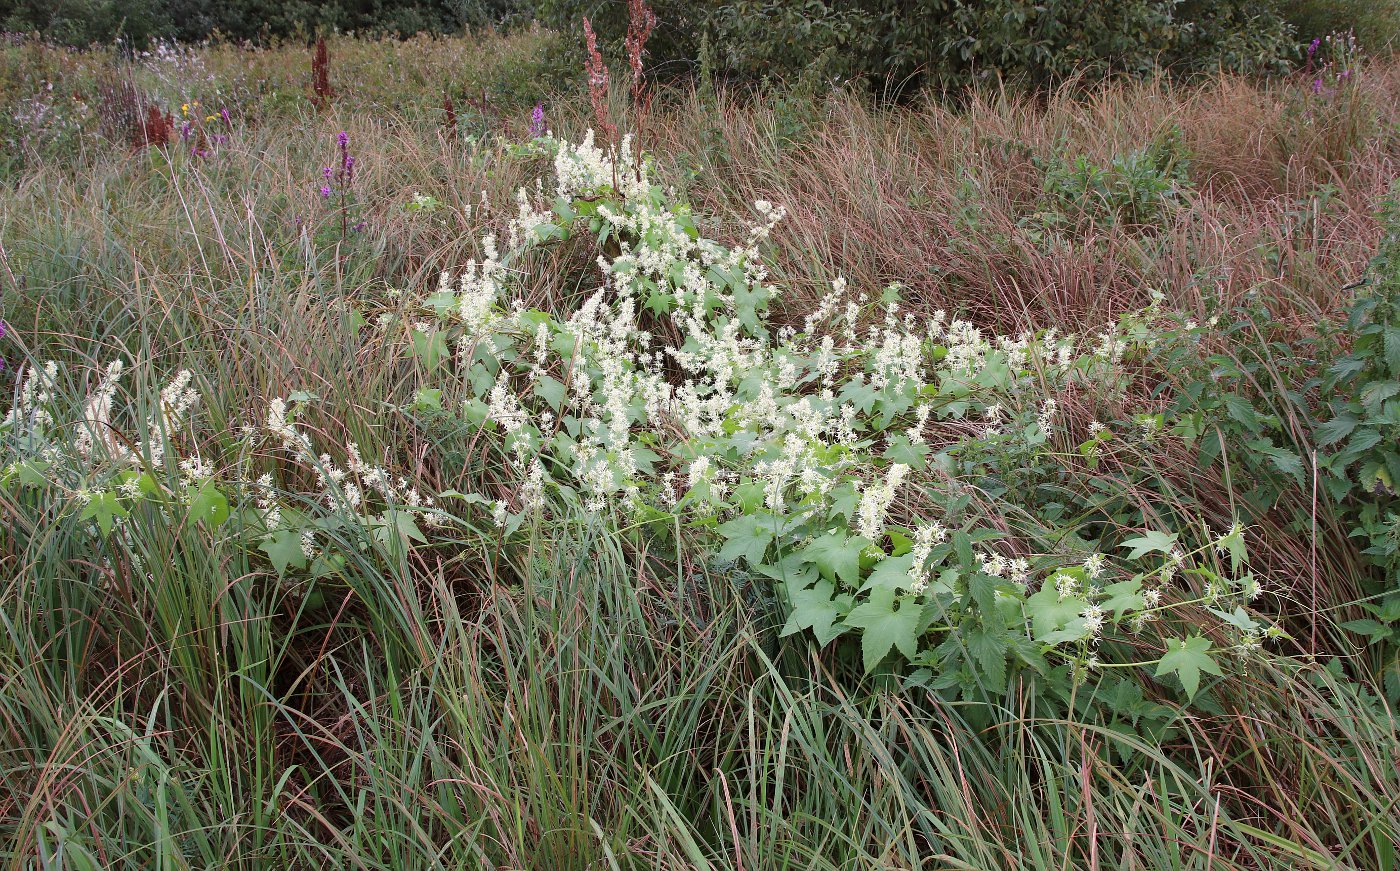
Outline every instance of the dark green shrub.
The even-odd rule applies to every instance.
[[[1093,4],[1070,0],[989,0],[813,0],[800,4],[755,0],[689,3],[662,0],[654,5],[662,24],[648,49],[661,66],[695,57],[702,34],[708,34],[720,69],[746,77],[793,73],[816,65],[831,78],[867,77],[879,87],[900,91],[919,81],[937,86],[960,86],[980,78],[1009,78],[1039,85],[1081,76],[1147,72],[1163,66],[1188,72],[1218,69],[1252,72],[1281,68],[1294,51],[1290,28],[1271,3],[1252,0],[1187,0],[1109,0]],[[619,40],[626,28],[627,4],[621,0],[535,0],[534,11],[546,23],[568,29],[588,15],[604,38]]]
[[[480,27],[498,24],[522,7],[516,0],[292,0],[228,0],[218,3],[194,0],[17,0],[0,19],[0,26],[9,31],[37,31],[55,42],[71,45],[108,42],[119,36],[140,47],[155,38],[173,38],[185,41],[203,40],[215,32],[234,39],[255,39],[330,31],[413,34],[420,32],[449,32],[464,27]]]

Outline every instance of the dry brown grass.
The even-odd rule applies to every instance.
[[[1328,115],[1305,116],[1297,80],[1262,84],[1228,77],[1189,87],[1159,81],[1107,84],[1084,98],[1068,92],[1043,99],[999,93],[980,94],[958,109],[932,102],[911,109],[879,110],[854,97],[836,94],[812,104],[796,141],[782,142],[781,117],[770,100],[722,94],[712,102],[683,97],[654,123],[654,148],[668,161],[680,155],[700,170],[688,191],[701,208],[737,226],[755,197],[786,204],[791,215],[777,233],[779,267],[797,289],[788,302],[801,312],[838,273],[872,295],[889,282],[902,281],[922,307],[965,311],[1002,330],[1051,323],[1074,330],[1095,328],[1118,312],[1145,303],[1149,289],[1163,289],[1177,306],[1196,311],[1211,299],[1228,308],[1250,290],[1269,286],[1299,323],[1315,322],[1320,312],[1335,312],[1341,298],[1336,289],[1360,275],[1377,239],[1374,207],[1397,170],[1400,146],[1393,132],[1400,117],[1400,75],[1388,63],[1367,69],[1358,95]],[[1148,231],[1112,224],[1082,224],[1059,245],[1047,245],[1027,219],[1042,207],[1040,163],[1084,155],[1100,166],[1175,129],[1183,142],[1193,186],[1162,227]]]

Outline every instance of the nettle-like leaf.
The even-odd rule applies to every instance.
[[[969,653],[987,679],[993,689],[999,690],[1005,686],[1007,671],[1007,654],[1011,644],[1011,639],[1005,628],[1000,626],[983,624],[970,627],[959,633]]]

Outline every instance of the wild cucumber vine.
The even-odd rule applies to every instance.
[[[217,473],[194,453],[169,450],[170,433],[186,425],[194,399],[153,414],[136,451],[110,445],[111,398],[119,372],[104,379],[77,428],[80,444],[57,445],[47,412],[54,372],[34,369],[4,426],[27,439],[27,456],[7,467],[5,479],[35,486],[60,481],[97,537],[119,535],[123,519],[142,503],[223,529],[230,516],[249,547],[261,550],[283,577],[333,578],[344,565],[347,529],[389,553],[451,540],[462,522],[448,507],[480,505],[507,538],[566,504],[580,504],[630,535],[665,537],[680,527],[710,545],[715,561],[771,583],[786,613],[782,634],[809,633],[819,644],[852,643],[866,672],[910,662],[913,679],[954,695],[1002,689],[1017,673],[1148,668],[1194,698],[1205,674],[1220,675],[1222,650],[1248,654],[1277,632],[1247,609],[1261,586],[1248,571],[1244,532],[1141,528],[1134,534],[1024,529],[986,507],[993,494],[975,483],[995,457],[1029,468],[1066,450],[1091,468],[1114,431],[1096,422],[1076,445],[1062,426],[1056,397],[1079,387],[1122,394],[1130,380],[1125,361],[1152,343],[1155,306],[1085,339],[1055,331],[999,338],[940,311],[922,319],[902,309],[897,285],[872,302],[838,281],[800,325],[777,326],[768,307],[775,295],[760,248],[784,209],[761,201],[745,243],[734,248],[704,237],[689,209],[649,179],[649,166],[629,146],[604,152],[589,136],[577,144],[540,138],[523,151],[553,157],[554,181],[520,192],[505,249],[486,236],[480,258],[425,299],[405,345],[430,374],[411,411],[450,418],[498,446],[516,486],[507,501],[454,492],[423,496],[408,478],[366,463],[352,444],[339,463],[316,449],[295,417],[311,395],[273,399],[263,426],[245,433],[239,460]],[[571,312],[534,311],[510,299],[519,274],[540,268],[539,250],[586,233],[596,247],[601,286]],[[271,472],[255,474],[252,447],[267,439],[287,462],[315,475],[316,492],[288,499]],[[1143,433],[1161,424],[1149,414]]]
[[[1042,551],[968,510],[977,493],[953,475],[958,456],[987,441],[1015,443],[1032,452],[1053,450],[1057,392],[1078,384],[1120,390],[1128,384],[1122,358],[1150,342],[1152,311],[1127,319],[1088,341],[1054,333],[988,338],[971,324],[938,312],[925,321],[901,310],[897,286],[882,293],[883,322],[864,328],[867,300],[838,282],[800,327],[773,325],[768,308],[778,289],[768,282],[759,246],[782,216],[782,208],[762,201],[745,245],[729,248],[702,236],[690,211],[649,179],[647,164],[628,149],[605,153],[589,137],[579,144],[539,142],[554,153],[554,190],[521,191],[507,251],[484,239],[485,258],[425,301],[437,318],[419,325],[413,341],[422,361],[445,378],[430,396],[434,408],[455,408],[471,424],[497,434],[522,485],[512,518],[547,510],[546,493],[555,489],[664,533],[678,521],[714,537],[716,558],[770,580],[787,606],[786,635],[808,630],[821,644],[857,636],[865,670],[874,671],[893,654],[920,667],[942,687],[1004,687],[1012,672],[1069,663],[1080,675],[1099,666],[1156,665],[1156,674],[1175,674],[1189,698],[1203,673],[1219,674],[1217,643],[1198,633],[1168,638],[1156,655],[1141,653],[1142,630],[1193,606],[1208,606],[1238,650],[1255,649],[1270,630],[1243,607],[1260,589],[1247,567],[1243,531],[1236,526],[1214,543],[1230,560],[1220,573],[1199,549],[1184,553],[1173,531],[1147,530],[1117,544],[1129,552],[1121,560],[1085,547]],[[585,228],[596,240],[602,286],[576,310],[561,316],[510,304],[507,285],[513,270],[531,270],[533,249],[568,239]],[[1099,425],[1077,449],[1089,462],[1108,433]],[[1172,586],[1184,574],[1194,579],[1189,592]]]

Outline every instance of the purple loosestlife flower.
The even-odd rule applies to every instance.
[[[324,198],[330,198],[332,191],[331,187],[327,185],[323,185],[320,189],[321,196]]]
[[[329,166],[325,166],[322,171],[323,177],[329,180],[333,177],[334,172],[333,168]]]
[[[1316,53],[1320,47],[1322,40],[1319,38],[1314,38],[1307,49],[1307,54],[1309,58],[1312,58]]]
[[[545,131],[545,117],[542,103],[537,102],[536,106],[532,112],[529,130],[531,138],[538,138],[544,135]]]
[[[226,125],[231,125],[231,117],[227,108],[221,108],[219,114],[221,118]]]
[[[348,133],[343,131],[337,134],[337,142],[342,149],[348,147]]]
[[[1312,92],[1314,95],[1321,94],[1323,83],[1321,77],[1319,77],[1314,79],[1312,86]]]

